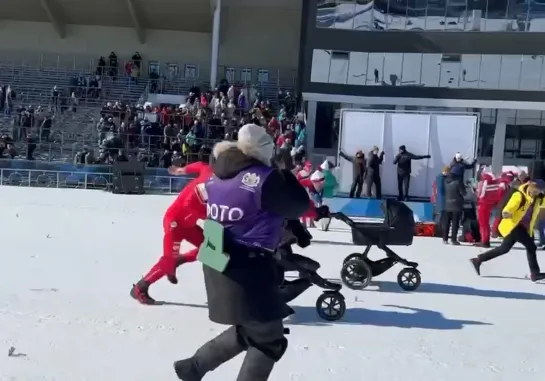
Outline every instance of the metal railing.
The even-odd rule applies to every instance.
[[[79,167],[74,166],[71,170],[59,168],[59,170],[26,169],[22,168],[0,168],[0,185],[7,186],[54,188],[85,189],[110,190],[113,189],[113,175],[111,172],[111,168],[102,166],[93,166]],[[144,176],[144,189],[148,192],[155,193],[172,194],[179,193],[191,179],[191,177],[181,176],[177,177],[169,176],[166,170],[149,171],[149,168]]]

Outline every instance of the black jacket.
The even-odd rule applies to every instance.
[[[382,152],[378,155],[377,155],[372,152],[371,151],[368,155],[367,166],[367,175],[366,177],[370,179],[375,177],[379,177],[380,175],[380,165],[382,164],[384,156],[384,152]]]
[[[340,156],[349,161],[352,162],[353,166],[353,176],[354,180],[358,178],[362,180],[363,180],[365,174],[366,162],[365,158],[363,154],[363,152],[361,157],[347,155],[341,151]]]
[[[445,191],[444,207],[444,211],[449,212],[462,212],[464,205],[464,197],[466,193],[466,189],[462,181],[458,177],[454,176],[447,176],[445,179],[445,183],[444,187]]]
[[[260,256],[250,256],[246,249],[239,247],[229,254],[237,256],[236,265],[232,259],[226,270],[222,273],[203,265],[204,276],[208,300],[209,317],[211,321],[221,324],[230,325],[237,325],[252,321],[257,322],[267,322],[285,318],[291,314],[291,310],[283,300],[279,292],[278,265],[272,255]],[[294,175],[286,170],[277,170],[269,175],[262,186],[261,199],[261,207],[287,219],[297,219],[304,214],[308,208],[310,200],[306,191],[299,183]],[[219,154],[211,167],[215,175],[220,178],[231,178],[235,176],[241,171],[253,165],[255,160],[243,154],[236,148],[232,147]]]
[[[397,164],[397,173],[400,175],[407,175],[411,174],[412,168],[411,169],[412,160],[418,160],[430,158],[430,155],[416,155],[407,151],[402,152],[397,154],[392,164]]]

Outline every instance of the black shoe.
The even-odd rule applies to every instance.
[[[486,243],[478,242],[473,245],[473,246],[483,248],[489,248],[491,247],[490,243]]]
[[[168,281],[172,284],[178,284],[178,280],[176,276],[177,275],[167,275],[167,277]]]
[[[132,297],[142,304],[148,305],[152,305],[156,303],[154,299],[150,297],[149,292],[148,294],[149,285],[146,281],[141,280],[134,285],[133,286],[130,292],[130,296]]]
[[[480,276],[480,267],[482,263],[480,259],[478,258],[471,258],[470,261],[476,273]]]
[[[530,276],[530,280],[533,282],[540,281],[545,279],[545,273],[531,273]]]
[[[174,362],[174,369],[179,379],[183,381],[201,381],[202,379],[198,373],[196,366],[195,366],[193,358],[181,360]]]
[[[255,347],[250,347],[247,352],[237,378],[236,381],[267,381],[274,367],[276,361],[266,355]]]
[[[179,379],[185,381],[201,381],[205,374],[215,369],[224,363],[235,357],[248,348],[242,346],[242,341],[239,336],[236,327],[231,327],[199,348],[195,354],[190,358],[178,361],[174,363],[174,369]]]
[[[456,241],[451,241],[451,244],[455,246],[459,246],[460,244],[460,242]]]

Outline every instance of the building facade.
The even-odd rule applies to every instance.
[[[414,0],[360,0],[338,1],[304,0],[299,76],[309,124],[314,126],[308,137],[315,155],[333,155],[335,150],[340,108],[352,108],[420,111],[425,112],[448,111],[480,113],[478,154],[484,162],[519,164],[545,158],[545,87],[545,4],[534,0],[482,0],[478,1]]]

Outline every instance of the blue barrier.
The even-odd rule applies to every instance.
[[[104,165],[76,165],[69,163],[16,160],[0,160],[0,185],[66,188],[95,189],[111,189],[112,183],[112,166]],[[351,217],[383,218],[380,200],[367,199],[334,198],[326,201],[332,210],[342,212]],[[192,178],[188,176],[170,176],[166,168],[146,168],[144,186],[147,191],[170,194],[179,192]],[[429,202],[406,202],[413,212],[417,221],[433,221],[433,205]]]
[[[371,218],[384,218],[384,213],[382,212],[381,205],[382,201],[374,199],[361,199],[339,198],[326,199],[326,204],[334,211],[339,211],[350,217]],[[413,212],[417,222],[433,221],[433,206],[431,202],[404,202]]]

